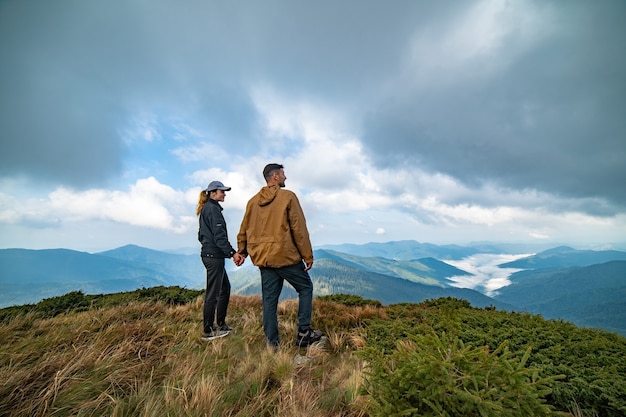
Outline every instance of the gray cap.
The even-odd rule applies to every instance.
[[[208,193],[215,190],[219,190],[230,191],[232,187],[226,187],[222,182],[218,181],[213,181],[211,182],[210,182],[205,191]]]

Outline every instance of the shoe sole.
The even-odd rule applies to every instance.
[[[231,332],[227,331],[225,332],[221,332],[217,335],[215,336],[211,336],[201,337],[201,340],[206,341],[215,340],[213,339],[221,338],[226,336]]]

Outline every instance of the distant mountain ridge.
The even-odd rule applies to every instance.
[[[586,266],[602,263],[615,260],[626,260],[626,252],[611,250],[594,251],[590,250],[577,250],[567,246],[559,246],[536,254],[531,256],[519,259],[514,261],[501,264],[500,267],[507,268],[530,269],[540,269],[561,267]]]
[[[192,286],[204,286],[204,282],[205,270],[200,258],[199,253],[193,255],[169,253],[145,248],[134,245],[127,245],[111,250],[97,253],[97,254],[125,261],[130,261],[135,262],[152,267],[158,266],[159,270],[165,273],[174,279]]]
[[[610,261],[605,263],[581,267],[570,267],[523,271],[512,274],[510,278],[512,284],[499,290],[494,299],[512,304],[526,311],[542,315],[547,318],[566,318],[580,326],[603,328],[626,336],[626,261]]]
[[[317,295],[348,293],[379,300],[384,303],[417,302],[427,298],[454,297],[465,299],[476,306],[492,305],[500,308],[537,313],[573,321],[577,324],[599,327],[626,334],[626,294],[623,283],[626,276],[626,251],[579,251],[566,246],[557,247],[499,266],[523,270],[508,277],[513,284],[500,288],[492,299],[477,291],[452,287],[449,276],[472,275],[445,262],[446,257],[450,259],[477,254],[477,249],[450,245],[440,246],[412,241],[360,245],[343,245],[353,254],[326,247],[315,249],[315,264],[311,272]],[[0,249],[0,307],[38,302],[42,299],[78,290],[88,294],[111,293],[164,285],[203,290],[205,283],[205,272],[198,255],[168,253],[130,245],[94,254],[63,249],[34,250],[18,249]],[[243,294],[260,293],[260,278],[258,268],[251,267],[249,260],[243,268],[229,270],[233,292]],[[492,254],[505,253],[496,245],[480,244]],[[290,287],[286,285],[283,296],[296,296]]]
[[[502,309],[512,310],[513,306],[486,296],[474,290],[423,284],[398,277],[365,270],[331,258],[322,258],[315,261],[315,267],[309,271],[314,284],[314,295],[318,296],[334,294],[352,294],[359,295],[365,298],[377,300],[386,305],[398,303],[416,303],[429,299],[434,299],[444,297],[453,297],[466,300],[476,307],[483,307],[492,306]],[[261,280],[257,271],[255,275],[248,275],[250,280],[242,287],[242,281],[237,279],[238,273],[234,274],[237,285],[233,285],[237,293],[242,295],[261,294]],[[296,298],[297,294],[291,286],[285,285],[280,299]]]
[[[425,258],[432,258],[440,260],[459,260],[477,254],[512,254],[535,253],[550,247],[545,244],[475,242],[464,246],[456,245],[439,245],[428,243],[423,243],[413,240],[401,240],[403,241],[379,242],[374,242],[363,244],[350,244],[322,245],[317,249],[326,249],[353,255],[368,257],[381,257],[398,260],[407,260]]]
[[[194,262],[200,266],[192,273],[194,267],[188,255],[171,255],[130,245],[115,250],[93,254],[65,249],[30,250],[26,249],[0,249],[0,307],[37,302],[42,299],[78,290],[91,294],[119,292],[162,285],[170,286],[175,285],[192,288],[204,285],[202,264],[196,255]]]
[[[406,240],[402,241],[398,241],[382,243],[374,242],[360,245],[354,244],[324,245],[319,249],[326,249],[353,255],[368,257],[380,257],[389,259],[406,260],[422,258],[432,258],[444,260],[451,259],[459,259],[479,253],[479,250],[474,248],[454,245],[443,245],[441,246],[428,243],[422,243],[412,240]]]
[[[319,249],[314,252],[315,259],[331,259],[348,266],[352,266],[358,269],[382,274],[424,284],[445,287],[449,286],[446,278],[457,275],[470,275],[470,274],[444,262],[432,258],[428,258],[409,260],[398,260],[381,257],[367,257],[352,255],[335,251],[322,249]]]

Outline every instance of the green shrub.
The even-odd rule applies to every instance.
[[[615,334],[595,329],[580,328],[563,320],[547,320],[537,315],[476,308],[464,306],[465,302],[449,298],[441,298],[436,300],[429,300],[419,304],[395,304],[384,309],[389,320],[374,319],[368,320],[366,331],[368,346],[380,352],[393,352],[396,348],[396,341],[409,339],[414,335],[434,333],[457,337],[467,346],[488,346],[492,352],[506,342],[509,353],[520,361],[531,346],[531,352],[526,362],[527,367],[540,369],[543,377],[559,377],[550,382],[551,393],[545,397],[546,401],[558,411],[569,412],[576,416],[595,417],[626,417],[626,338]]]
[[[382,305],[379,301],[375,300],[364,299],[363,297],[357,295],[347,294],[334,294],[317,297],[321,300],[336,302],[348,306],[360,306],[371,305],[381,307]]]
[[[466,300],[453,297],[442,297],[435,299],[429,299],[425,300],[422,304],[428,307],[443,307],[451,309],[455,309],[470,308],[472,307],[470,302]]]
[[[187,289],[176,286],[159,286],[149,288],[142,288],[133,291],[109,294],[84,295],[82,291],[73,291],[60,296],[45,299],[35,304],[7,307],[0,310],[0,323],[6,322],[18,316],[33,312],[38,317],[50,318],[65,313],[84,311],[94,308],[99,308],[122,305],[137,301],[141,302],[145,301],[162,302],[168,305],[182,305],[193,301],[205,291]]]
[[[505,343],[491,353],[487,347],[467,347],[459,338],[431,335],[413,336],[398,342],[394,351],[387,355],[376,349],[365,349],[362,354],[369,365],[365,380],[364,389],[369,396],[373,414],[383,416],[459,416],[504,417],[549,416],[558,415],[543,399],[550,393],[549,383],[555,378],[539,378],[539,370],[525,367],[530,351],[529,349],[520,361],[513,357],[508,350]]]
[[[86,311],[89,307],[89,301],[82,291],[72,291],[61,296],[45,299],[38,303],[37,304],[37,309],[43,317],[48,317],[48,318],[56,316],[60,314],[72,311]]]
[[[204,293],[204,290],[192,290],[181,288],[177,286],[170,287],[158,286],[157,287],[143,288],[135,291],[138,300],[143,301],[147,300],[154,301],[160,301],[170,305],[184,305],[196,299],[199,295]]]

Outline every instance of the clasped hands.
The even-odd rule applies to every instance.
[[[236,266],[241,266],[244,262],[246,257],[238,252],[233,255],[233,262],[234,262]]]

